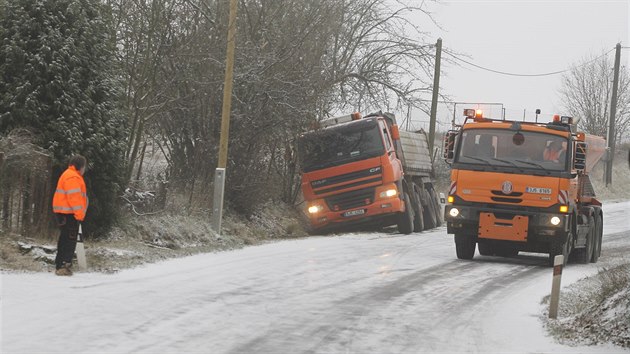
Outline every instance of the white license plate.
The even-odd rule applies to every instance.
[[[365,213],[365,209],[361,209],[357,210],[354,210],[346,212],[342,214],[345,217],[349,217],[359,215],[361,215]]]
[[[552,192],[553,191],[549,188],[531,187],[527,186],[525,191],[526,193],[545,194],[551,194]]]

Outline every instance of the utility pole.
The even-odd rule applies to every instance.
[[[228,142],[229,134],[229,125],[231,106],[235,44],[236,26],[237,0],[230,0],[229,18],[227,40],[226,63],[222,109],[221,132],[220,138],[218,167],[215,173],[213,202],[212,225],[217,234],[221,234],[221,224],[223,208],[225,179],[226,175],[225,171],[227,163]]]
[[[617,104],[618,82],[619,78],[620,62],[621,45],[619,42],[616,46],[616,50],[614,68],[614,73],[610,114],[608,132],[608,154],[606,164],[606,173],[605,184],[607,188],[612,182],[612,169],[615,150],[615,119]]]
[[[431,110],[429,130],[429,147],[432,158],[433,157],[434,147],[435,132],[436,120],[439,86],[440,72],[440,67],[442,44],[442,39],[438,38],[436,45],[436,60],[434,74],[433,92]]]

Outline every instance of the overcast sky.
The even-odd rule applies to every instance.
[[[442,29],[435,27],[424,17],[418,16],[420,27],[428,32],[431,42],[441,37],[445,48],[464,54],[463,59],[489,69],[518,74],[537,74],[562,71],[590,56],[598,56],[609,51],[608,57],[614,61],[614,46],[619,42],[624,46],[629,46],[629,27],[630,11],[629,0],[568,1],[554,0],[545,1],[487,0],[444,0],[428,6]],[[459,66],[442,61],[443,74],[440,84],[443,94],[450,95],[454,101],[503,103],[508,118],[522,119],[526,109],[527,120],[533,120],[535,108],[540,108],[542,112],[540,117],[546,121],[553,113],[563,114],[559,92],[562,74],[539,77],[522,77],[501,75],[460,63]],[[437,118],[443,121],[450,121],[447,116],[452,115],[452,106],[449,114],[448,107],[441,107]],[[621,49],[622,64],[630,66],[630,49]],[[496,118],[500,118],[500,107],[491,112]],[[457,105],[458,117],[465,106]]]

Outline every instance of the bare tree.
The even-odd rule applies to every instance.
[[[613,71],[612,57],[606,56],[599,58],[586,58],[563,76],[561,92],[561,98],[564,108],[571,116],[580,117],[579,128],[590,134],[606,137],[609,124],[612,91]],[[618,144],[623,142],[621,138],[627,135],[630,128],[630,77],[625,67],[621,67],[620,71],[617,102],[617,111],[615,121],[616,129],[615,140]]]
[[[400,108],[413,101],[420,107],[424,104],[418,98],[431,91],[435,49],[433,43],[427,43],[425,35],[418,26],[411,23],[407,16],[415,12],[423,14],[427,21],[433,21],[423,2],[416,6],[407,6],[400,3],[381,0],[337,1],[337,16],[333,29],[333,38],[326,59],[325,68],[328,75],[332,101],[330,103],[333,108],[343,109],[347,107],[368,109],[397,106]]]
[[[226,192],[228,204],[243,212],[250,212],[258,202],[277,197],[289,200],[294,195],[296,170],[292,160],[291,141],[313,122],[338,110],[391,107],[402,101],[411,102],[431,86],[426,82],[432,75],[433,49],[422,41],[422,33],[408,22],[405,17],[409,12],[424,10],[400,5],[393,9],[387,0],[239,0],[236,58],[229,145]],[[142,165],[143,147],[148,138],[162,149],[169,164],[168,177],[172,186],[188,193],[188,205],[207,205],[216,161],[219,138],[227,25],[228,1],[222,0],[108,0],[116,5],[114,13],[118,20],[119,59],[124,69],[128,87],[126,104],[132,130],[127,152],[130,164]]]
[[[118,51],[117,55],[125,84],[125,98],[124,105],[127,111],[130,129],[126,152],[127,163],[126,180],[130,180],[135,166],[140,173],[143,156],[140,152],[140,145],[143,144],[143,152],[146,148],[147,140],[147,126],[158,114],[164,110],[169,100],[164,97],[167,88],[161,76],[162,68],[171,48],[169,42],[173,34],[172,27],[177,11],[177,4],[182,1],[164,0],[109,0],[108,4],[112,9],[112,19]],[[140,162],[136,165],[138,158]]]

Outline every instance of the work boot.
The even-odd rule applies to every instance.
[[[71,269],[72,265],[72,263],[64,262],[61,268],[57,269],[55,273],[56,275],[65,276],[69,276],[73,275],[73,273]]]
[[[63,268],[67,269],[67,270],[69,273],[69,275],[72,275],[73,273],[71,269],[72,267],[72,263],[65,262],[63,266]]]
[[[72,274],[72,273],[68,268],[64,267],[57,269],[55,272],[56,275],[61,276],[71,276]]]

